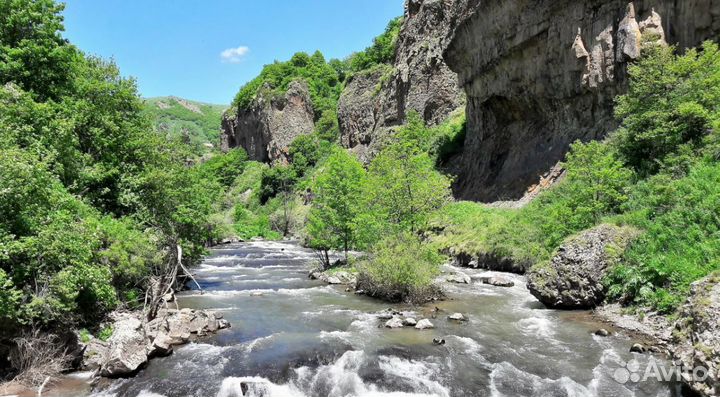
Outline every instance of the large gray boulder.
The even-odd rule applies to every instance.
[[[595,307],[604,300],[606,293],[602,280],[609,269],[617,263],[628,245],[639,233],[634,229],[603,224],[568,238],[561,246],[549,262],[539,264],[530,269],[527,276],[527,287],[533,295],[548,307],[566,309],[583,309]]]
[[[716,274],[705,278],[692,284],[690,295],[687,302],[682,308],[673,333],[675,344],[674,355],[688,371],[683,377],[683,382],[696,392],[704,396],[720,396],[720,320],[720,275]],[[699,368],[707,370],[707,376],[700,372]],[[691,369],[698,369],[693,378]]]
[[[147,362],[148,358],[146,348],[146,343],[143,330],[143,325],[138,317],[128,314],[117,319],[113,325],[113,331],[112,335],[108,341],[108,351],[100,371],[101,376],[113,377],[129,375],[136,371]]]
[[[144,366],[150,358],[169,355],[173,352],[173,346],[187,343],[208,334],[230,326],[220,313],[186,308],[179,310],[162,308],[156,318],[148,322],[142,321],[141,312],[120,312],[111,314],[113,332],[110,338],[105,342],[95,339],[88,342],[84,350],[81,367],[88,370],[99,370],[99,375],[107,377],[119,377],[131,375]]]

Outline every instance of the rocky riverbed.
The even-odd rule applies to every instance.
[[[253,242],[218,246],[197,270],[197,278],[206,293],[191,290],[177,295],[180,308],[221,312],[233,326],[183,346],[176,346],[172,355],[152,359],[132,378],[103,381],[93,386],[86,383],[69,391],[43,395],[60,396],[132,397],[183,396],[472,396],[484,395],[505,396],[681,396],[676,384],[656,381],[633,382],[614,379],[616,372],[635,362],[642,366],[667,363],[661,355],[632,353],[628,350],[637,341],[626,334],[613,330],[608,337],[594,334],[602,325],[585,316],[581,321],[561,311],[545,309],[526,289],[524,276],[446,266],[444,276],[463,274],[470,278],[470,282],[443,282],[448,299],[422,306],[394,306],[347,291],[345,287],[307,278],[308,264],[315,258],[312,252],[288,242]],[[495,276],[514,282],[512,286],[499,286],[483,282]]]

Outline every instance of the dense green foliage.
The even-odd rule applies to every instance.
[[[445,232],[433,241],[439,249],[494,255],[530,265],[547,260],[566,237],[604,221],[637,228],[644,232],[623,255],[621,264],[613,268],[606,282],[610,298],[629,304],[647,305],[664,312],[670,312],[679,306],[687,296],[690,283],[720,268],[718,180],[720,173],[718,143],[720,120],[720,53],[716,44],[707,42],[701,50],[691,50],[683,55],[675,55],[672,47],[646,46],[642,59],[630,67],[630,90],[618,99],[617,114],[621,119],[621,128],[605,142],[577,143],[573,145],[565,164],[567,175],[561,183],[521,209],[493,209],[470,203],[451,204],[436,214],[429,224],[434,227],[445,227]]]
[[[690,283],[720,268],[720,220],[717,215],[720,204],[720,164],[703,162],[691,168],[688,176],[675,180],[665,175],[659,175],[638,184],[625,208],[627,212],[619,221],[641,227],[646,233],[626,252],[624,263],[616,268],[607,282],[611,297],[626,302],[635,302],[652,306],[667,312],[681,305],[688,294]]]
[[[308,84],[310,95],[315,113],[316,119],[320,119],[325,112],[335,112],[338,99],[342,90],[342,81],[338,72],[331,64],[326,61],[321,52],[317,51],[312,55],[302,52],[296,53],[288,62],[281,62],[277,61],[264,67],[259,76],[249,82],[242,87],[233,101],[232,108],[237,109],[247,109],[258,95],[273,98],[284,96],[291,82],[301,80]]]
[[[178,243],[184,248],[184,260],[191,264],[203,254],[205,245],[219,236],[212,218],[223,189],[242,169],[245,153],[233,153],[196,167],[187,167],[188,148],[168,141],[154,132],[133,79],[122,78],[115,64],[97,58],[86,56],[60,36],[62,29],[61,7],[48,0],[4,1],[0,7],[0,154],[0,314],[3,337],[21,327],[85,324],[91,328],[117,305],[137,306],[150,277],[161,270],[170,258],[166,257]]]
[[[231,186],[237,177],[243,173],[248,157],[247,153],[242,148],[230,149],[225,155],[219,155],[213,156],[198,166],[206,178],[210,179],[215,178],[221,183],[226,186]]]
[[[367,170],[350,154],[339,148],[317,167],[311,187],[313,195],[306,231],[309,245],[326,253],[328,249],[348,250],[353,249],[371,250],[370,258],[358,265],[363,290],[372,295],[391,300],[422,301],[432,296],[436,290],[429,285],[439,270],[439,256],[435,250],[420,243],[415,233],[426,226],[430,214],[450,201],[450,179],[435,169],[435,160],[428,152],[427,142],[436,142],[446,128],[427,129],[417,117],[410,123],[402,128],[370,163]]]
[[[174,97],[160,97],[145,100],[145,111],[152,120],[156,130],[172,141],[180,142],[191,147],[192,153],[200,155],[211,152],[220,145],[220,131],[222,116],[227,106],[221,105],[214,105],[196,102]]]
[[[395,235],[389,235],[373,245],[369,258],[360,262],[357,266],[360,272],[359,285],[367,294],[391,301],[404,301],[422,303],[436,294],[436,290],[432,284],[434,280],[440,273],[439,266],[443,260],[442,256],[432,247],[422,242],[416,235],[406,232]]]
[[[276,210],[277,204],[271,200],[264,205],[261,204],[260,194],[262,187],[262,179],[269,167],[264,164],[256,162],[248,162],[243,173],[237,178],[227,195],[229,214],[233,227],[229,234],[233,234],[242,239],[249,239],[255,237],[274,239],[281,237],[279,232],[271,228],[270,215]]]
[[[307,228],[309,237],[309,246],[326,252],[332,248],[341,248],[347,256],[348,249],[357,246],[357,237],[354,223],[361,209],[362,189],[364,183],[365,171],[359,161],[343,149],[337,148],[324,163],[315,181],[313,190],[315,197],[309,215]]]
[[[63,18],[60,14],[65,6],[50,0],[37,1],[15,0],[7,0],[0,3],[0,79],[5,82],[12,81],[41,101],[58,98],[72,88],[73,80],[68,71],[77,66],[77,59],[82,56],[76,48],[68,45],[60,33],[64,30]]]
[[[440,208],[451,200],[450,188],[451,179],[436,171],[434,167],[434,162],[428,154],[415,149],[404,141],[400,141],[383,150],[371,163],[368,172],[368,180],[363,192],[369,213],[372,217],[396,228],[405,229],[414,232],[425,225],[428,215],[433,211]]]
[[[332,142],[338,141],[339,133],[337,114],[337,103],[345,83],[351,74],[370,69],[378,65],[391,64],[394,59],[395,48],[403,18],[399,17],[390,21],[384,32],[375,38],[372,45],[362,51],[353,54],[345,60],[332,59],[327,61],[319,50],[310,55],[304,52],[299,52],[293,55],[290,60],[284,62],[278,61],[264,66],[259,75],[242,86],[233,101],[231,108],[235,111],[250,108],[256,98],[261,97],[271,100],[283,97],[287,91],[290,84],[295,81],[302,81],[308,85],[315,116],[316,134],[322,140]]]
[[[403,17],[397,17],[389,22],[384,32],[373,39],[373,44],[364,50],[351,55],[349,59],[349,69],[354,72],[370,69],[377,64],[392,63],[394,60],[397,39],[403,22]]]
[[[719,120],[720,111],[720,57],[717,44],[707,43],[700,51],[692,49],[682,56],[674,56],[672,48],[655,45],[644,49],[645,55],[640,61],[630,67],[631,82],[628,94],[618,98],[616,112],[623,125],[614,137],[614,144],[618,149],[624,162],[642,175],[654,174],[661,170],[681,174],[686,170],[695,152],[706,143],[705,138]]]

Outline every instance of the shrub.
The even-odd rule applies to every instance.
[[[262,214],[257,215],[241,206],[237,206],[235,210],[235,230],[239,238],[247,240],[255,237],[259,237],[269,239],[278,239],[282,236],[271,228],[269,217],[268,215]]]
[[[439,290],[433,286],[433,279],[439,275],[442,258],[435,249],[421,242],[417,236],[407,233],[403,233],[384,238],[373,246],[369,258],[356,265],[360,273],[358,281],[358,289],[364,290],[368,295],[377,297],[394,302],[405,301],[415,303],[421,303],[438,296]]]
[[[607,281],[612,298],[652,306],[664,312],[670,312],[679,306],[686,297],[692,282],[707,275],[720,268],[720,220],[717,216],[717,210],[720,206],[720,165],[714,163],[694,166],[687,177],[676,180],[660,175],[638,185],[625,208],[628,212],[617,220],[644,228],[645,234],[630,248],[625,257],[625,263],[614,270]]]
[[[354,54],[349,58],[350,69],[354,72],[356,72],[368,69],[378,64],[387,63],[392,63],[394,60],[397,40],[403,21],[403,17],[397,17],[389,22],[384,32],[373,39],[373,44],[363,51]]]
[[[655,45],[645,47],[641,59],[629,67],[630,83],[628,93],[617,98],[616,114],[622,121],[621,127],[612,138],[623,160],[643,175],[653,174],[678,162],[677,156],[690,154],[699,148],[720,113],[720,51],[715,43],[706,41],[701,50],[690,49],[682,56],[674,55],[675,48]]]
[[[199,167],[204,176],[210,178],[214,178],[224,186],[230,186],[238,176],[242,174],[248,158],[247,154],[243,148],[235,148],[224,154],[215,155],[205,162],[200,165]]]

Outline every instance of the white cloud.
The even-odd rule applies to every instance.
[[[223,62],[236,63],[240,62],[242,59],[250,50],[247,46],[240,46],[236,48],[230,48],[226,49],[219,54]]]

